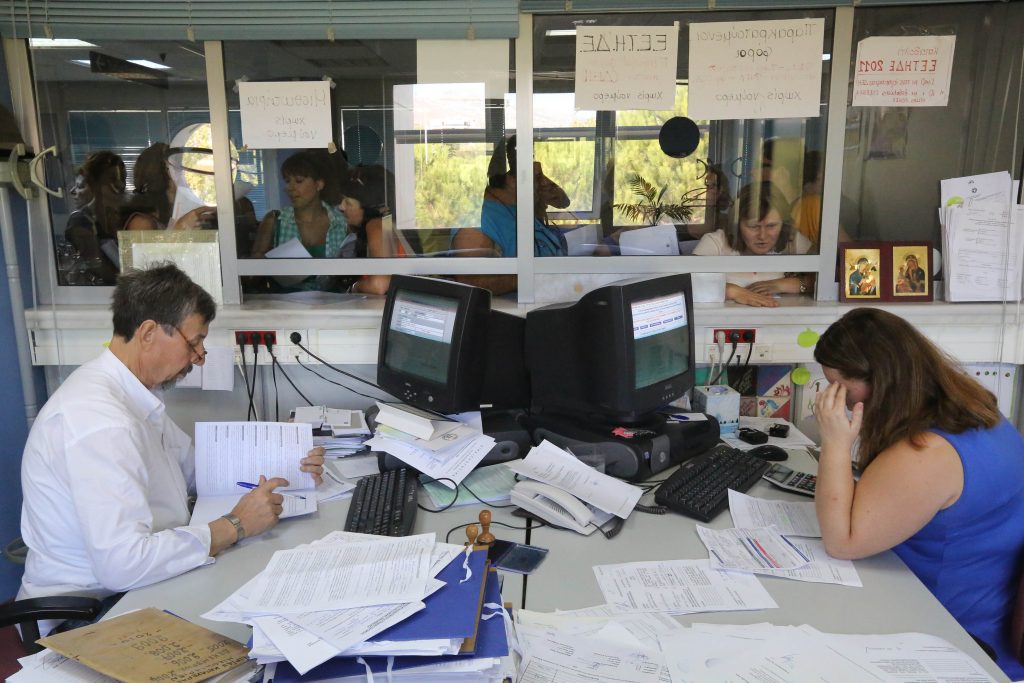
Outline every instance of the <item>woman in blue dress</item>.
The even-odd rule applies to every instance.
[[[879,309],[863,308],[851,310],[825,331],[814,352],[831,386],[816,398],[815,410],[822,441],[815,506],[826,548],[833,557],[858,560],[892,548],[969,633],[990,645],[997,654],[997,663],[1012,680],[1024,679],[1024,668],[1010,645],[1009,631],[1021,563],[1024,553],[1024,438],[1000,413],[995,398],[905,320]],[[856,482],[850,465],[851,454],[863,472]]]

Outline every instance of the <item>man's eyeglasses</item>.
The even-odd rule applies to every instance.
[[[187,336],[176,326],[175,329],[188,346],[191,352],[202,362],[205,358],[206,354],[205,347],[201,353],[196,344],[189,340]],[[199,346],[203,346],[203,342],[199,342]]]

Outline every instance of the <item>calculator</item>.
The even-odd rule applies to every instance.
[[[761,477],[767,481],[780,488],[800,494],[813,497],[815,494],[816,476],[808,473],[795,471],[775,462]]]

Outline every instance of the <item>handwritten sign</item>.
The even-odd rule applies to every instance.
[[[40,643],[50,649],[120,681],[132,683],[191,683],[204,680],[239,666],[247,661],[247,649],[238,642],[197,625],[153,608],[147,608],[42,639]]]
[[[325,81],[309,82],[239,82],[239,91],[243,144],[251,148],[326,148],[332,141],[330,94],[330,84]]]
[[[575,108],[585,110],[670,110],[674,109],[678,48],[678,26],[655,27],[579,26],[576,36]]]
[[[858,43],[853,99],[853,106],[947,106],[948,100],[956,36],[898,36],[894,37],[873,37],[862,40]]]
[[[824,18],[792,20],[696,23],[690,25],[689,66],[689,103],[688,114],[689,118],[721,120],[761,118],[817,117],[820,113],[822,58]]]

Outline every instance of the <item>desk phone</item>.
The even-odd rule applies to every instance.
[[[762,476],[763,479],[780,488],[800,494],[814,497],[816,484],[816,476],[808,473],[796,471],[775,462]]]

